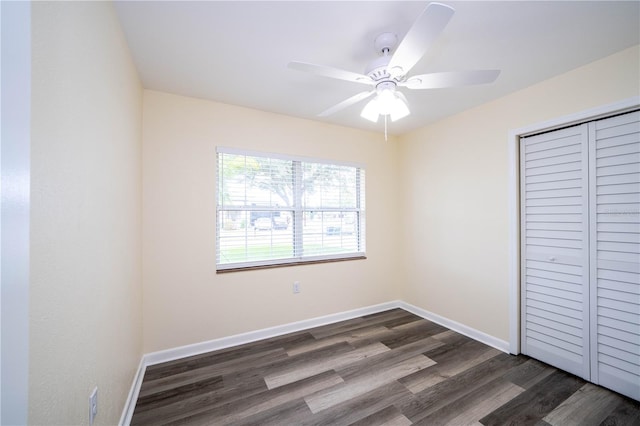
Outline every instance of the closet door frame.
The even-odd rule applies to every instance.
[[[507,143],[509,179],[508,185],[509,249],[509,352],[513,354],[521,353],[520,347],[521,337],[521,261],[520,238],[521,229],[520,216],[520,154],[519,149],[521,137],[561,128],[607,117],[613,115],[628,112],[640,107],[640,95],[617,102],[586,110],[554,119],[515,129],[509,131]]]

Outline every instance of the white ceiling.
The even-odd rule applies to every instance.
[[[300,72],[287,68],[287,63],[293,60],[330,66],[360,73],[377,54],[373,47],[373,39],[382,32],[396,32],[400,40],[429,2],[369,1],[210,1],[206,2],[166,1],[116,2],[116,9],[145,88],[163,91],[368,130],[382,130],[382,121],[371,123],[359,117],[364,101],[328,117],[320,118],[316,114],[364,89],[361,85]],[[411,115],[390,125],[389,133],[400,134],[536,83],[640,43],[640,1],[522,1],[506,2],[472,1],[468,2],[442,1],[456,9],[456,13],[440,37],[409,74],[476,69],[502,69],[499,79],[491,85],[419,91],[403,90],[410,104]]]

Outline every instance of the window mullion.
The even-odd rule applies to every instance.
[[[293,237],[294,257],[302,257],[303,253],[303,224],[302,201],[302,188],[303,176],[302,163],[299,161],[293,161],[293,193],[294,215],[293,226]]]
[[[217,154],[216,161],[216,173],[218,181],[216,187],[216,235],[216,262],[219,264],[222,260],[220,255],[221,251],[220,241],[221,217],[220,219],[222,208],[224,205],[224,199],[223,201],[225,183],[223,179],[224,161],[224,156]]]
[[[356,226],[357,244],[357,250],[362,252],[361,215],[361,180],[360,169],[356,168],[355,172],[356,172],[355,180],[356,186],[356,211],[357,209],[356,217],[357,217],[355,225]]]

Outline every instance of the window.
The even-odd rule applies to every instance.
[[[217,234],[216,261],[217,271],[307,262],[361,258],[365,256],[365,170],[358,165],[251,152],[246,152],[225,148],[217,148]]]

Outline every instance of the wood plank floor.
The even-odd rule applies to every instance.
[[[400,309],[379,313],[261,341],[147,367],[132,420],[132,425],[363,425],[499,425],[640,425],[640,403],[524,356],[514,356],[506,354]]]

